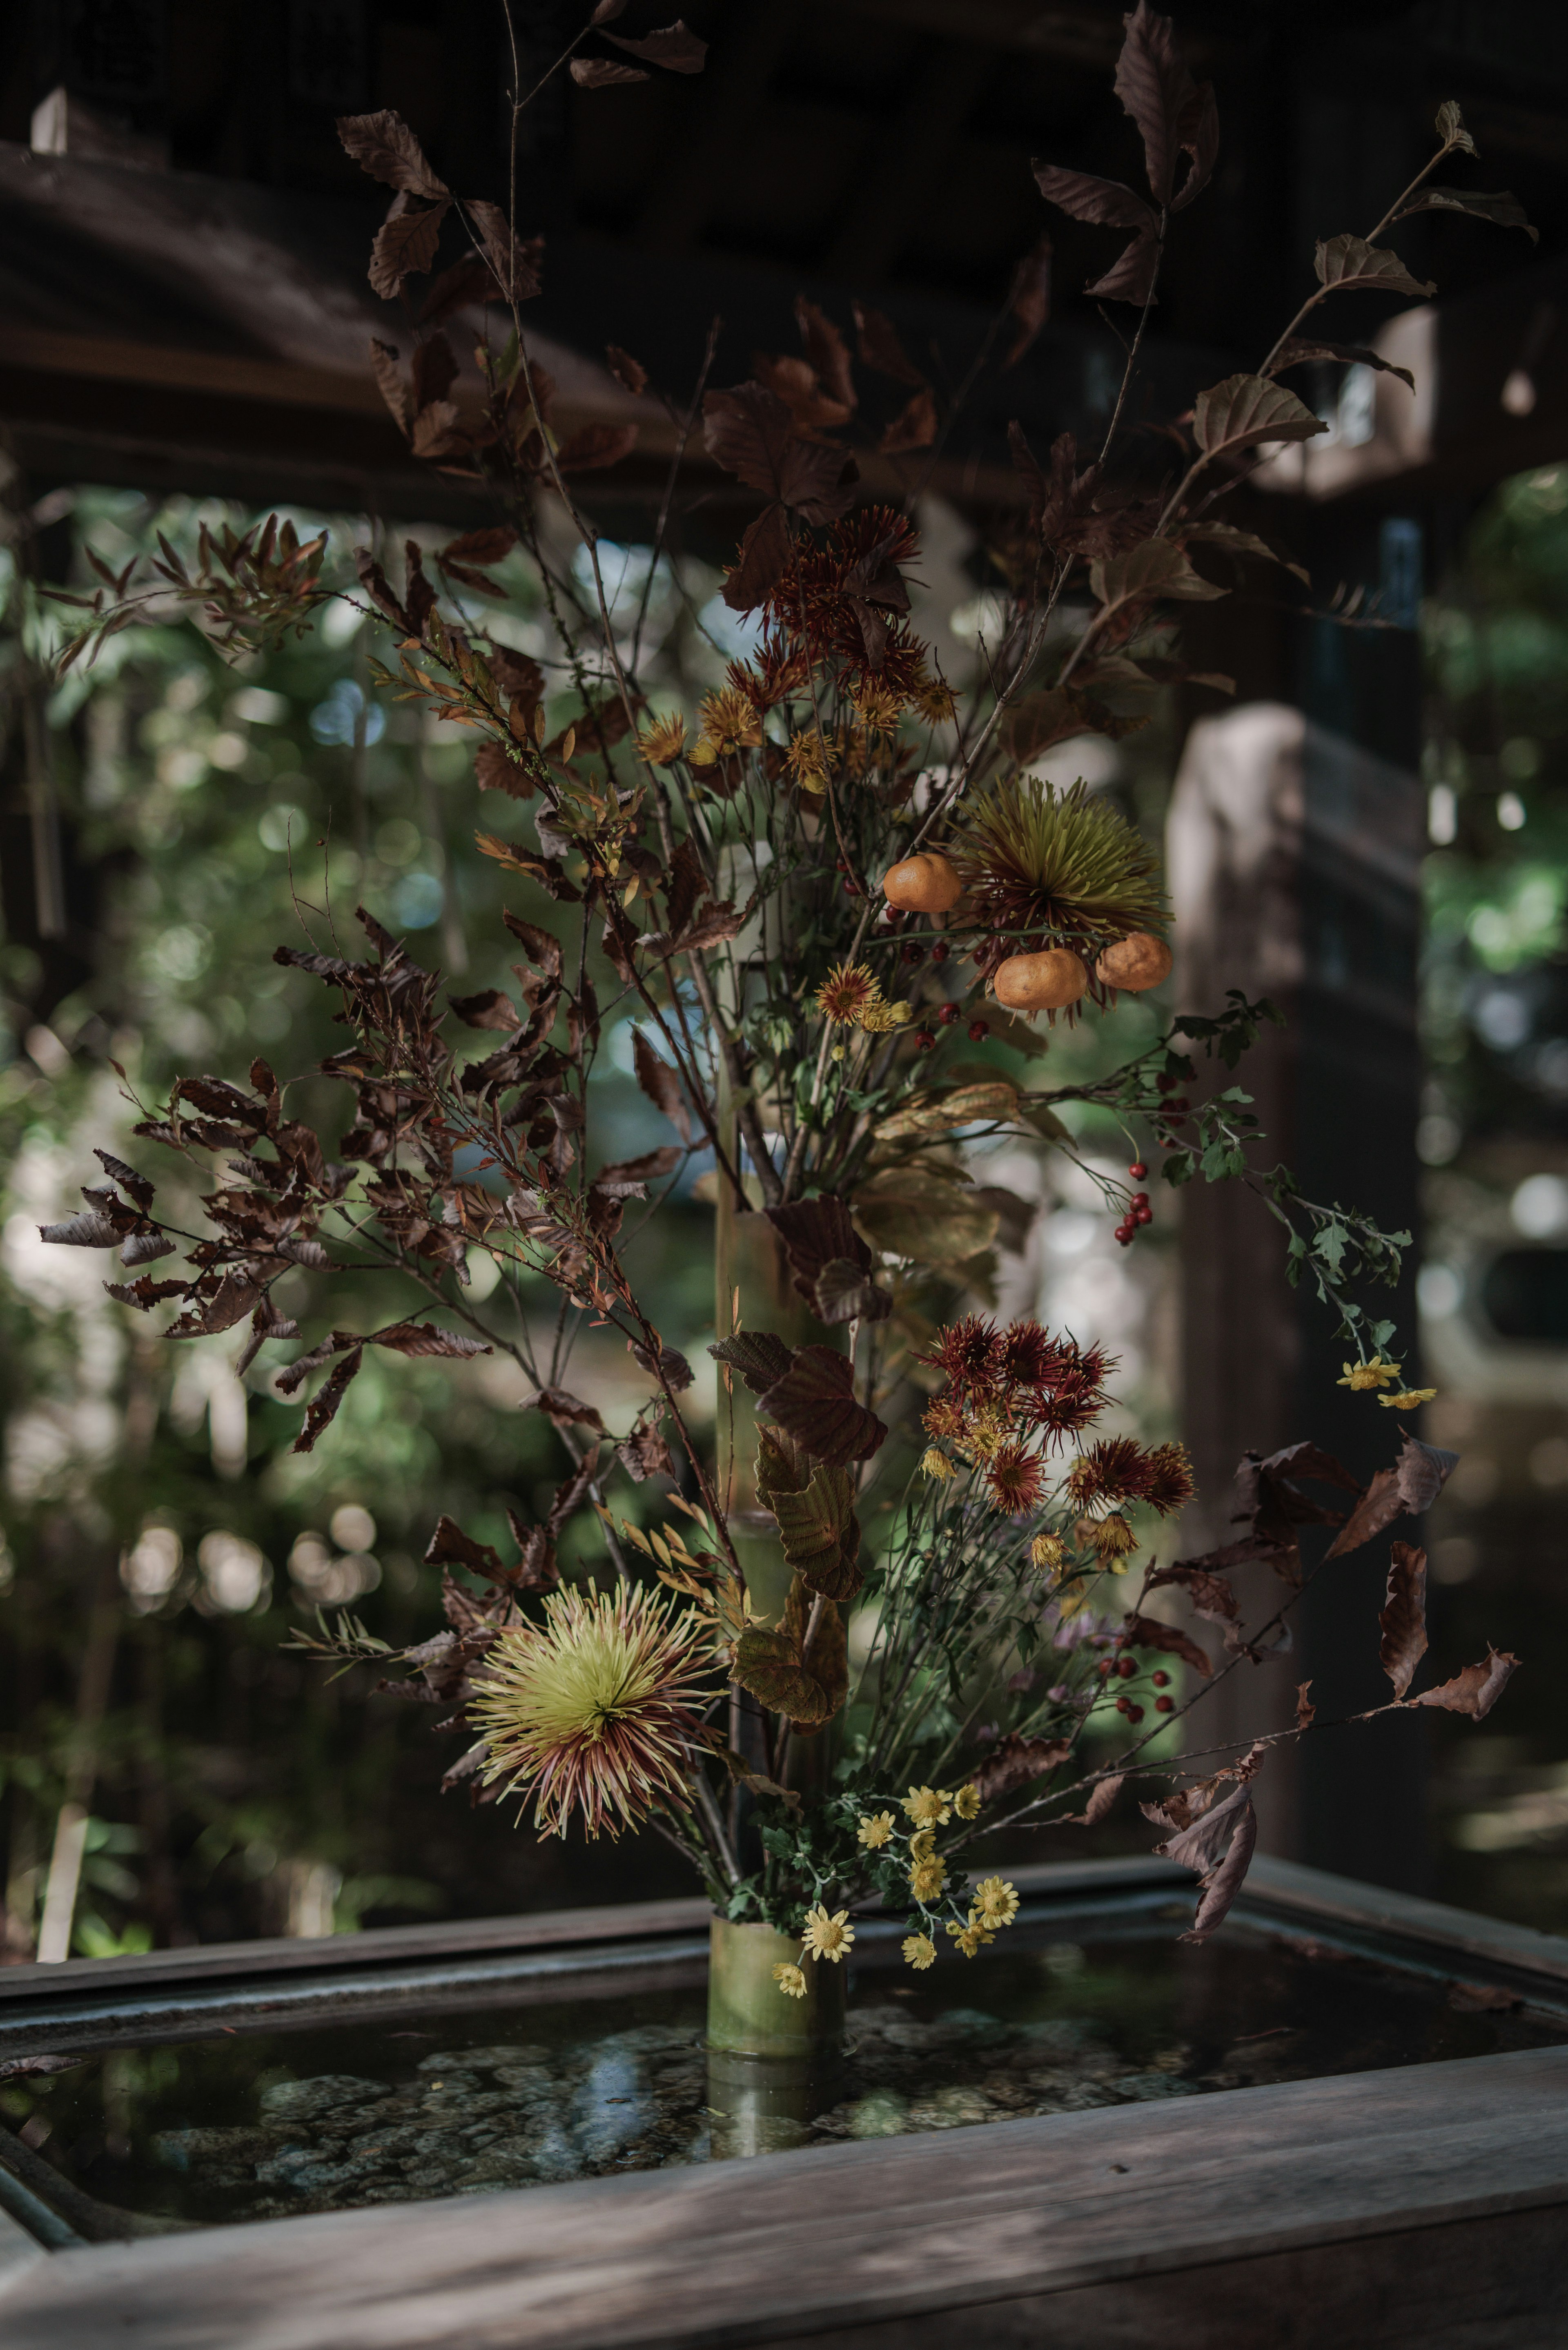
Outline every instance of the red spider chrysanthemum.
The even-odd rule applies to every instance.
[[[985,1317],[968,1315],[939,1331],[930,1353],[916,1359],[941,1371],[953,1388],[965,1395],[988,1394],[996,1383],[1002,1345],[994,1325]]]
[[[1039,1457],[1016,1441],[1002,1445],[984,1466],[983,1478],[988,1497],[994,1507],[1011,1516],[1024,1516],[1038,1505],[1044,1487],[1044,1469]]]
[[[1117,1502],[1141,1493],[1144,1451],[1131,1437],[1116,1437],[1097,1441],[1074,1463],[1067,1481],[1068,1496],[1080,1510],[1095,1501]]]
[[[589,1835],[640,1825],[656,1808],[689,1809],[692,1745],[710,1693],[701,1678],[711,1669],[712,1628],[695,1607],[679,1613],[667,1595],[624,1583],[614,1594],[561,1589],[545,1600],[546,1624],[509,1628],[500,1635],[486,1661],[487,1677],[469,1712],[490,1748],[484,1780],[506,1779],[504,1792],[535,1795],[535,1822],[542,1833],[564,1835],[575,1812]]]
[[[923,1425],[928,1433],[938,1439],[955,1440],[964,1432],[965,1417],[962,1406],[957,1398],[948,1395],[937,1399],[929,1406],[923,1416]]]
[[[1037,1320],[1031,1317],[1016,1322],[1002,1334],[999,1358],[999,1374],[1008,1386],[1043,1388],[1051,1386],[1061,1373],[1075,1365],[1076,1351],[1069,1342],[1054,1339]]]
[[[1184,1446],[1170,1440],[1153,1449],[1144,1457],[1142,1483],[1138,1497],[1163,1516],[1172,1515],[1185,1507],[1197,1489],[1190,1459]]]

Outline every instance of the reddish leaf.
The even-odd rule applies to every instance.
[[[309,1452],[338,1411],[348,1387],[362,1365],[362,1350],[356,1347],[340,1360],[307,1408],[304,1427],[291,1449],[296,1453]]]
[[[463,1335],[441,1330],[431,1324],[405,1321],[368,1335],[364,1343],[386,1347],[408,1357],[441,1357],[465,1358],[493,1352],[490,1344]]]
[[[561,473],[607,469],[623,461],[637,445],[640,429],[636,423],[617,426],[603,421],[586,424],[562,442],[556,453],[556,467]]]
[[[538,1409],[558,1430],[576,1425],[587,1426],[602,1437],[608,1433],[598,1409],[561,1388],[546,1387],[531,1399],[524,1409]]]
[[[1265,442],[1299,442],[1325,432],[1329,428],[1289,390],[1267,378],[1244,373],[1234,375],[1199,394],[1193,411],[1193,435],[1199,448],[1210,456],[1218,455]]]
[[[858,405],[848,351],[840,331],[819,307],[800,295],[795,301],[795,316],[808,360],[831,399],[851,412]]]
[[[711,1354],[742,1376],[751,1391],[759,1397],[785,1375],[794,1363],[794,1353],[784,1339],[770,1332],[739,1331],[708,1349]]]
[[[488,989],[468,996],[449,999],[452,1012],[467,1024],[474,1028],[509,1033],[523,1025],[518,1009],[502,990]]]
[[[1282,346],[1270,371],[1276,374],[1303,363],[1324,361],[1358,365],[1394,373],[1414,391],[1416,380],[1410,370],[1395,365],[1368,347],[1351,346],[1291,338]]]
[[[423,328],[440,325],[466,307],[493,306],[504,299],[493,268],[478,253],[470,251],[462,260],[438,274],[431,282],[418,314],[418,324]]]
[[[885,428],[878,445],[881,454],[890,455],[929,447],[935,442],[938,431],[938,419],[933,397],[929,390],[923,389],[914,395],[899,414]]]
[[[1124,299],[1142,305],[1150,296],[1158,257],[1158,218],[1147,203],[1123,184],[1064,169],[1036,164],[1033,172],[1043,195],[1075,218],[1095,224],[1134,227],[1138,233],[1109,271],[1084,290],[1091,297]]]
[[[634,1482],[645,1482],[649,1476],[662,1474],[674,1479],[677,1472],[669,1447],[656,1421],[639,1422],[627,1439],[616,1447],[616,1455]]]
[[[169,1329],[168,1337],[181,1339],[208,1336],[227,1330],[253,1312],[262,1293],[262,1284],[247,1274],[231,1273],[224,1277],[215,1295],[192,1315],[184,1315]]]
[[[1125,110],[1137,127],[1143,141],[1148,183],[1157,204],[1168,208],[1172,197],[1183,117],[1195,93],[1191,77],[1177,42],[1170,19],[1152,12],[1145,0],[1138,0],[1135,11],[1124,19],[1126,31],[1113,85]]]
[[[1417,1705],[1433,1706],[1482,1720],[1490,1711],[1521,1662],[1512,1654],[1489,1649],[1489,1659],[1483,1663],[1472,1664],[1449,1681],[1418,1695],[1408,1702]]]
[[[708,45],[693,35],[679,18],[672,26],[659,29],[640,39],[607,34],[603,36],[623,51],[644,61],[680,73],[696,74],[703,69]]]
[[[628,1347],[634,1358],[644,1370],[659,1378],[674,1393],[683,1392],[694,1384],[694,1374],[689,1362],[680,1351],[661,1343],[656,1353],[638,1341],[628,1340]]]
[[[94,1211],[84,1211],[65,1221],[39,1227],[41,1240],[48,1243],[84,1247],[107,1247],[119,1245],[124,1228],[106,1214]]]
[[[569,69],[573,80],[580,87],[590,89],[647,81],[652,78],[645,70],[601,57],[572,58]]]
[[[1019,1787],[1056,1770],[1073,1751],[1070,1739],[1025,1738],[1012,1732],[1000,1740],[974,1774],[981,1804],[996,1801]]]
[[[523,241],[514,234],[507,217],[499,206],[490,202],[471,200],[465,209],[478,229],[484,253],[505,299],[517,302],[536,296],[542,288],[536,267],[542,247],[542,240]]]
[[[336,128],[344,149],[369,175],[410,194],[433,200],[449,196],[450,191],[430,166],[412,131],[395,111],[388,109],[364,115],[338,118]]]
[[[1295,1713],[1295,1723],[1298,1730],[1303,1731],[1311,1726],[1315,1718],[1315,1706],[1311,1700],[1309,1695],[1311,1685],[1310,1680],[1298,1686]]]
[[[396,298],[407,276],[428,271],[435,256],[448,202],[444,200],[430,207],[393,211],[374,239],[369,276],[372,289],[385,299]]]
[[[1256,1815],[1249,1797],[1238,1819],[1224,1859],[1202,1879],[1202,1896],[1191,1928],[1179,1938],[1183,1943],[1203,1943],[1224,1920],[1245,1877],[1257,1839]]]
[[[788,405],[765,386],[753,380],[729,390],[708,392],[704,403],[704,438],[709,452],[722,467],[763,494],[794,507],[814,523],[824,523],[843,513],[853,496],[853,481],[844,483],[847,453],[836,443],[803,442],[794,433]]]
[[[814,1728],[830,1717],[843,1699],[847,1679],[843,1623],[832,1600],[815,1601],[798,1576],[793,1584],[781,1625],[775,1630],[749,1627],[737,1640],[733,1669],[736,1679],[767,1709],[788,1716],[795,1724]],[[813,1606],[818,1609],[816,1635],[806,1642]]]
[[[451,401],[441,399],[421,409],[415,417],[411,435],[411,447],[416,457],[431,460],[453,453],[466,444],[457,407]]]
[[[812,1457],[836,1463],[871,1457],[888,1436],[885,1423],[855,1399],[853,1368],[846,1357],[828,1347],[813,1345],[799,1349],[788,1371],[765,1390],[759,1402],[763,1413],[780,1423]]]
[[[410,432],[410,412],[408,396],[398,362],[398,352],[390,346],[372,337],[369,345],[372,368],[385,402],[406,439]]]
[[[691,1116],[678,1073],[653,1050],[640,1027],[634,1032],[634,1066],[638,1084],[647,1097],[675,1125],[688,1145],[694,1139]]]
[[[847,1259],[861,1271],[869,1274],[873,1262],[869,1249],[856,1231],[846,1201],[829,1193],[812,1200],[764,1211],[784,1246],[797,1294],[813,1303],[816,1281],[829,1261]]]
[[[474,767],[476,783],[481,790],[503,792],[521,801],[527,801],[535,795],[536,786],[527,768],[500,742],[493,738],[482,743],[475,754]]]
[[[606,347],[607,360],[611,372],[626,390],[639,397],[646,390],[649,380],[647,371],[636,359],[618,345],[610,344]]]
[[[476,1575],[499,1583],[507,1578],[498,1553],[492,1546],[473,1541],[449,1515],[441,1514],[424,1555],[426,1563],[444,1565],[460,1565]]]
[[[1315,265],[1319,281],[1328,290],[1367,290],[1410,295],[1418,298],[1431,296],[1437,290],[1433,283],[1420,281],[1412,276],[1396,254],[1375,247],[1355,234],[1345,234],[1316,244]]]
[[[1232,1587],[1224,1577],[1184,1561],[1150,1573],[1147,1585],[1149,1589],[1173,1585],[1183,1590],[1196,1614],[1215,1624],[1236,1620],[1239,1606]]]
[[[884,313],[857,302],[854,307],[860,359],[877,371],[917,390],[925,388],[925,379],[906,355],[895,327]]]
[[[517,533],[507,525],[478,529],[466,533],[437,552],[435,558],[438,567],[444,571],[454,566],[486,567],[503,560],[517,544]],[[493,671],[500,679],[501,672],[495,662],[491,660]],[[530,662],[527,666],[539,677],[536,665]]]
[[[1330,1560],[1359,1548],[1404,1513],[1419,1514],[1431,1503],[1457,1461],[1458,1456],[1427,1445],[1407,1435],[1395,1466],[1378,1471],[1326,1555]]]
[[[1152,1648],[1178,1655],[1207,1678],[1212,1671],[1211,1662],[1200,1647],[1185,1633],[1158,1620],[1134,1613],[1125,1619],[1124,1646],[1134,1648]]]
[[[771,502],[746,529],[739,546],[736,562],[728,573],[722,593],[724,602],[732,609],[742,612],[753,610],[766,599],[787,567],[794,548],[783,504]]]
[[[1397,1541],[1392,1546],[1385,1607],[1378,1618],[1382,1636],[1378,1659],[1393,1685],[1396,1697],[1403,1699],[1428,1645],[1426,1617],[1427,1555],[1425,1551]]]

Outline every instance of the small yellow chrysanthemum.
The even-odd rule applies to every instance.
[[[1074,1531],[1081,1544],[1096,1552],[1103,1567],[1115,1574],[1126,1573],[1127,1556],[1136,1546],[1136,1538],[1128,1521],[1117,1512],[1098,1520],[1080,1519]]]
[[[987,1930],[972,1910],[969,1921],[961,1927],[952,1920],[948,1923],[946,1931],[957,1943],[960,1950],[966,1958],[972,1958],[980,1949],[994,1940],[994,1935]]]
[[[909,1936],[903,1940],[901,1950],[904,1960],[914,1970],[919,1971],[927,1970],[934,1962],[937,1954],[935,1946],[929,1937],[922,1933]]]
[[[883,686],[868,685],[856,700],[857,713],[868,734],[888,737],[897,733],[902,707],[899,698]]]
[[[933,1447],[927,1450],[922,1456],[919,1466],[922,1472],[927,1477],[944,1482],[953,1480],[959,1474],[954,1466],[940,1450]]]
[[[927,1828],[917,1831],[909,1839],[909,1855],[912,1863],[922,1863],[935,1856],[934,1830]]]
[[[958,1818],[964,1821],[971,1821],[977,1817],[981,1808],[981,1799],[978,1783],[971,1781],[953,1795],[953,1810]]]
[[[798,1965],[788,1962],[776,1964],[773,1970],[774,1978],[784,1994],[794,1998],[805,1998],[807,1987],[805,1974]]]
[[[951,689],[944,681],[923,676],[915,688],[911,696],[912,705],[928,723],[935,724],[950,721],[955,713],[955,699]]]
[[[699,709],[703,727],[698,743],[691,754],[693,764],[711,764],[745,749],[762,744],[763,738],[762,722],[750,698],[737,688],[727,685],[705,696]]]
[[[981,1924],[987,1929],[1000,1929],[1012,1923],[1020,1907],[1020,1898],[1012,1883],[995,1875],[980,1882],[975,1888],[975,1905],[971,1920],[977,1917]]]
[[[1065,1557],[1065,1549],[1060,1536],[1048,1533],[1042,1533],[1033,1537],[1029,1546],[1029,1557],[1032,1565],[1039,1570],[1054,1571],[1062,1565]]]
[[[1370,1361],[1353,1365],[1347,1361],[1343,1365],[1345,1375],[1336,1384],[1356,1391],[1376,1389],[1395,1384],[1401,1377],[1401,1365],[1376,1355]]]
[[[925,1786],[911,1786],[901,1806],[907,1816],[919,1827],[933,1827],[946,1825],[950,1819],[952,1799],[950,1794]]]
[[[819,795],[826,791],[829,772],[827,747],[819,730],[814,726],[797,731],[792,735],[785,753],[785,761],[793,781],[804,791]]]
[[[893,1832],[894,1821],[891,1813],[883,1812],[875,1815],[860,1816],[857,1839],[862,1847],[872,1850],[879,1849],[888,1844]]]
[[[847,1909],[829,1915],[825,1905],[819,1904],[807,1912],[803,1938],[805,1947],[818,1959],[826,1958],[836,1964],[855,1939],[855,1929],[848,1923]]]
[[[909,1871],[910,1888],[916,1899],[923,1903],[928,1903],[939,1898],[946,1883],[947,1873],[945,1866],[940,1858],[932,1857],[917,1863]]]
[[[1381,1408],[1397,1409],[1413,1409],[1434,1399],[1438,1392],[1435,1388],[1406,1390],[1391,1394],[1378,1394],[1377,1400]]]
[[[881,1002],[879,983],[874,972],[863,963],[840,962],[832,969],[815,993],[816,1007],[831,1024],[847,1025],[864,1025],[867,1014]]]
[[[867,1008],[860,1017],[859,1024],[867,1034],[877,1035],[888,1034],[907,1024],[912,1017],[910,1005],[904,999],[891,1002],[878,1001]]]
[[[684,719],[677,712],[659,719],[638,735],[638,745],[643,758],[650,765],[670,765],[681,756],[685,747],[686,731]]]
[[[993,1405],[982,1405],[968,1415],[965,1421],[962,1440],[965,1448],[981,1461],[989,1461],[1010,1434],[1006,1417]]]

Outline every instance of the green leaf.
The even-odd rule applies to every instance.
[[[1164,1180],[1174,1187],[1179,1187],[1191,1180],[1196,1170],[1194,1156],[1191,1151],[1183,1149],[1172,1153],[1164,1160],[1161,1171]]]
[[[1337,1275],[1340,1270],[1347,1243],[1347,1235],[1343,1226],[1335,1222],[1331,1222],[1319,1231],[1314,1244],[1316,1253],[1327,1263],[1333,1274]]]

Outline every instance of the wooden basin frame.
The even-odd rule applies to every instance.
[[[1565,2045],[596,2180],[221,2227],[121,2243],[78,2241],[0,2168],[0,2342],[12,2350],[1262,2350],[1315,2344],[1560,2350],[1568,2328],[1568,2049]],[[634,1969],[641,1984],[695,1982],[706,1951],[702,1903],[679,1901],[375,1932],[332,1940],[222,1946],[0,1972],[0,2052],[88,2047],[368,2015],[604,1991]],[[1500,1990],[1568,2019],[1568,1942],[1279,1861],[1257,1861],[1237,1914],[1250,1922],[1440,1978]],[[1067,1929],[1103,1938],[1190,1897],[1187,1874],[1142,1859],[1012,1871],[1015,1883]]]

